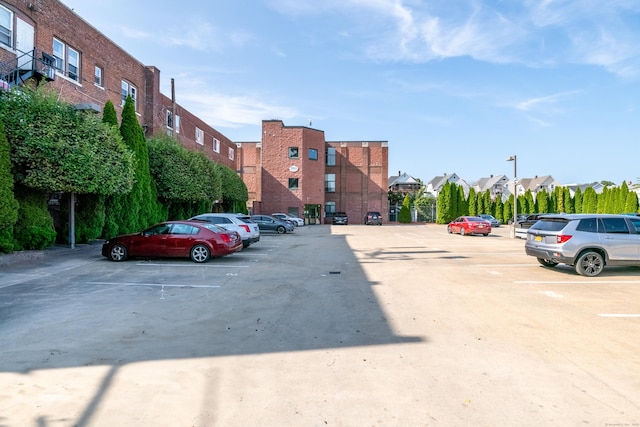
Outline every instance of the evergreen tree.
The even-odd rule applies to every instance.
[[[5,135],[3,122],[0,119],[0,252],[10,252],[13,250],[14,242],[13,234],[15,225],[18,219],[19,206],[17,201],[14,196],[14,183],[11,171],[10,146]]]
[[[465,198],[464,190],[462,186],[456,185],[457,189],[457,214],[456,216],[464,215],[468,215],[468,206],[467,201]]]
[[[142,128],[137,119],[133,99],[128,96],[123,107],[120,130],[124,143],[135,153],[135,182],[132,190],[129,194],[125,204],[126,212],[122,219],[122,228],[124,232],[133,232],[147,227],[160,219],[162,210],[157,200],[157,196],[154,190],[149,169],[149,162],[148,149]]]
[[[537,212],[540,213],[548,213],[550,212],[549,207],[549,195],[545,188],[536,194],[536,198]]]
[[[479,212],[477,208],[477,197],[476,192],[474,188],[471,188],[469,192],[468,201],[469,211],[469,215],[474,216],[476,216]]]
[[[570,191],[568,187],[563,187],[563,193],[564,205],[567,213],[572,214],[570,213],[575,213],[574,209],[574,205],[571,196]]]
[[[120,234],[120,225],[123,218],[124,217],[123,206],[127,196],[120,194],[108,195],[104,201],[104,209],[105,215],[103,231],[101,235],[105,238],[110,238]],[[118,122],[116,110],[112,102],[108,99],[103,109],[103,114],[102,121],[116,128],[118,127]]]
[[[398,217],[398,221],[401,223],[411,223],[411,219],[410,198],[408,194],[404,196],[404,198]]]
[[[639,204],[638,197],[637,193],[633,191],[629,191],[627,195],[627,198],[623,212],[626,213],[637,213],[638,211]]]
[[[582,200],[582,213],[596,213],[597,211],[598,203],[597,199],[597,195],[593,187],[587,187],[584,192]]]
[[[609,197],[609,195],[610,191],[608,187],[605,187],[602,192],[598,197],[597,200],[597,204],[596,213],[607,213],[606,209]]]
[[[498,195],[494,203],[494,216],[502,223],[504,223],[509,219],[504,217],[504,206],[501,195]]]
[[[582,213],[582,205],[583,195],[581,190],[580,187],[577,187],[574,196],[574,212],[577,213]]]
[[[450,183],[447,182],[442,188],[438,194],[437,211],[437,218],[436,223],[441,224],[445,224],[449,222],[456,217],[452,218],[451,211],[452,210],[450,193],[451,188]]]

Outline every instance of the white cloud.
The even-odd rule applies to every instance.
[[[215,127],[221,126],[233,128],[260,123],[264,118],[278,118],[283,120],[295,117],[299,114],[295,109],[265,102],[258,98],[253,98],[245,96],[235,96],[221,93],[202,91],[201,87],[195,90],[186,89],[180,92],[180,104],[191,111],[197,111],[200,118]]]

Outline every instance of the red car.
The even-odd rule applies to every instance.
[[[482,234],[487,237],[491,232],[491,224],[487,221],[479,217],[471,216],[462,216],[449,223],[447,229],[448,233],[459,233],[460,235],[471,234]]]
[[[214,257],[219,257],[231,254],[242,249],[242,240],[237,232],[224,229],[213,224],[199,221],[168,221],[153,226],[139,233],[119,236],[105,241],[102,248],[102,255],[113,261],[123,261],[130,257],[188,257],[196,263],[203,263]]]

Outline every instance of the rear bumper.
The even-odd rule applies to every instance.
[[[574,259],[572,256],[568,256],[562,253],[549,249],[525,246],[525,253],[530,256],[543,259],[555,260],[559,263],[567,264],[572,265]]]

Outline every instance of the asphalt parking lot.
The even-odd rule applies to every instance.
[[[264,234],[259,243],[233,255],[199,265],[187,260],[131,260],[117,264],[100,257],[100,245],[82,245],[73,250],[57,249],[24,256],[0,257],[0,426],[353,426],[498,426],[640,425],[640,268],[609,268],[596,278],[580,277],[569,266],[548,270],[524,254],[522,239],[510,239],[508,227],[499,227],[489,237],[448,235],[443,225],[306,226],[286,235]]]

